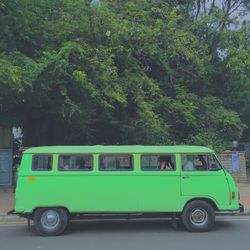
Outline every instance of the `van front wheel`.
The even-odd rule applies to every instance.
[[[68,223],[68,216],[66,211],[62,208],[40,208],[35,211],[34,218],[34,223],[36,231],[42,236],[55,236],[61,234],[65,229]]]
[[[215,219],[214,210],[213,208],[208,202],[200,200],[196,200],[187,204],[184,209],[182,215],[182,221],[187,230],[193,232],[203,232],[210,231],[212,228],[214,224]]]

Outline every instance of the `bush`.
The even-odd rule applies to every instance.
[[[250,168],[250,159],[246,159],[246,167],[249,168]]]

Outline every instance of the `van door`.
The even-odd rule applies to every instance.
[[[164,212],[181,211],[182,207],[180,201],[181,196],[180,187],[180,173],[179,164],[176,164],[176,158],[174,154],[145,154],[141,156],[141,164],[140,169],[142,170],[138,173],[137,180],[137,185],[136,189],[139,200],[139,211],[146,212]]]
[[[182,166],[181,177],[181,196],[187,196],[191,198],[199,198],[201,197],[206,198],[210,198],[215,201],[220,208],[223,209],[223,206],[228,206],[230,202],[230,191],[226,175],[216,158],[213,154],[183,154],[181,157]]]

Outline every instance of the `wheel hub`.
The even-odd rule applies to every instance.
[[[206,223],[208,216],[207,212],[205,210],[198,208],[200,209],[194,209],[191,214],[190,217],[191,221],[195,224],[199,224],[200,225]]]
[[[53,210],[48,210],[44,212],[41,218],[41,223],[43,227],[49,230],[53,229],[57,227],[59,223],[59,216],[57,212]]]

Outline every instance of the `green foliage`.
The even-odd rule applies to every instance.
[[[47,0],[34,1],[26,0],[0,0],[0,103],[14,118],[14,124],[23,128],[25,145],[67,144],[192,144],[208,145],[218,150],[228,148],[232,140],[238,140],[249,132],[247,128],[250,124],[249,29],[246,24],[241,30],[230,30],[221,23],[221,9],[199,18],[194,18],[188,14],[194,10],[195,1],[181,1],[177,4],[171,1],[105,1],[101,4],[92,7],[87,0],[74,1],[70,0],[51,1]]]
[[[248,158],[246,161],[246,167],[249,168],[250,168],[250,160]]]

